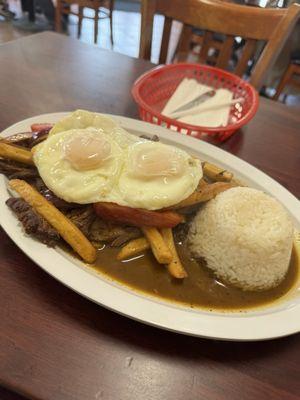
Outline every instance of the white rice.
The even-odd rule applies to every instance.
[[[265,290],[276,286],[282,281],[288,270],[293,242],[293,224],[288,214],[279,202],[259,190],[243,187],[236,187],[219,194],[216,198],[208,202],[197,214],[191,225],[188,235],[188,242],[190,250],[195,257],[202,257],[206,260],[208,268],[214,271],[215,275],[222,280],[245,290]]]

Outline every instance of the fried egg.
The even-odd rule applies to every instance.
[[[127,156],[119,180],[119,187],[122,199],[128,204],[135,208],[144,208],[150,210],[160,209],[177,203],[184,199],[194,192],[202,175],[202,171],[200,161],[193,158],[183,151],[175,147],[156,142],[147,141],[145,142],[138,142],[128,147]]]
[[[69,202],[84,204],[99,202],[111,202],[128,207],[155,210],[170,206],[181,201],[194,192],[202,176],[201,162],[180,149],[172,146],[139,138],[131,134],[122,128],[113,120],[101,114],[78,110],[60,121],[51,130],[48,138],[34,149],[34,161],[45,184],[51,190],[59,197]]]
[[[107,135],[93,128],[88,128],[84,129],[73,129],[53,135],[36,147],[34,153],[34,162],[38,169],[40,175],[47,187],[51,190],[59,197],[69,202],[75,202],[81,204],[86,204],[101,201],[111,201],[108,196],[117,182],[122,165],[122,151],[119,145]]]

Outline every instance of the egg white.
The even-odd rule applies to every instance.
[[[83,129],[93,127],[99,130],[99,131],[108,133],[112,131],[114,128],[118,127],[118,123],[111,118],[99,113],[90,112],[85,110],[77,110],[65,117],[55,124],[53,128],[49,131],[49,137],[55,134],[69,130],[74,129]]]

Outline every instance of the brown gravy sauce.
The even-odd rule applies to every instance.
[[[188,273],[188,277],[183,280],[177,280],[171,277],[164,266],[157,263],[150,251],[147,251],[142,255],[127,261],[120,261],[116,260],[116,255],[120,249],[107,247],[98,251],[98,256],[96,261],[92,268],[96,270],[100,273],[132,289],[158,298],[177,303],[194,308],[203,308],[211,310],[228,310],[237,311],[260,306],[273,302],[287,293],[294,285],[298,279],[298,263],[296,251],[293,249],[289,270],[284,280],[275,288],[266,291],[254,292],[249,292],[241,290],[225,284],[215,278],[213,274],[203,265],[189,257],[187,251],[183,245],[176,244],[178,251],[183,264]]]

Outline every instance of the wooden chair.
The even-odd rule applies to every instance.
[[[83,18],[86,18],[94,20],[94,43],[97,44],[98,34],[98,27],[99,19],[108,18],[110,19],[110,37],[112,45],[113,43],[113,21],[112,21],[114,5],[114,0],[57,0],[56,6],[55,23],[55,29],[58,33],[62,31],[62,21],[63,15],[74,15],[78,17],[78,26],[77,35],[79,39],[81,35],[82,26],[82,22]],[[84,8],[89,8],[94,10],[94,17],[84,16]],[[73,10],[73,5],[76,5],[79,11],[77,12]],[[100,7],[108,10],[106,11],[102,9],[100,12]],[[101,12],[105,15],[103,16],[99,15]]]
[[[295,61],[290,63],[281,80],[279,83],[278,87],[275,94],[273,98],[274,100],[278,100],[279,97],[282,92],[285,88],[285,87],[289,85],[296,86],[300,88],[300,61]],[[295,79],[296,76],[298,76],[298,79]]]
[[[142,16],[140,50],[140,58],[150,59],[152,42],[153,22],[154,15],[158,13],[165,16],[164,27],[159,62],[165,64],[167,56],[172,23],[173,20],[181,21],[184,25],[180,41],[186,41],[191,32],[192,27],[199,28],[205,32],[202,39],[199,61],[205,63],[212,48],[217,48],[216,66],[221,68],[226,69],[232,54],[232,49],[235,37],[241,37],[246,40],[242,53],[234,71],[237,75],[242,76],[247,69],[249,60],[253,57],[258,41],[264,41],[266,44],[252,72],[250,81],[257,89],[261,88],[265,77],[281,50],[288,36],[294,27],[300,15],[300,5],[294,4],[287,9],[262,9],[238,5],[216,0],[142,0]],[[214,33],[223,34],[225,39],[221,42],[214,39]]]

